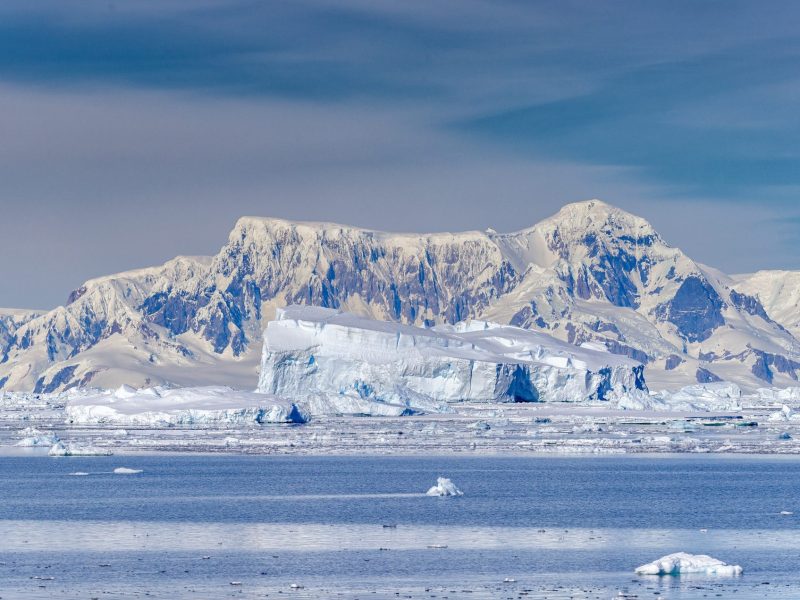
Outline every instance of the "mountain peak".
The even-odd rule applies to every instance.
[[[663,243],[662,239],[649,222],[645,219],[597,199],[567,204],[554,215],[535,226],[546,236],[555,236],[567,243],[576,243],[587,238],[595,238],[619,240],[631,240],[643,242],[649,245],[657,241]]]

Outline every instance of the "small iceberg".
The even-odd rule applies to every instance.
[[[137,474],[142,473],[142,469],[133,469],[125,467],[118,467],[113,470],[114,475],[115,474]]]
[[[108,456],[112,454],[111,451],[93,446],[66,445],[61,441],[56,441],[50,448],[48,452],[49,456],[56,457],[85,456]]]
[[[459,496],[463,495],[463,492],[457,488],[455,484],[448,478],[439,477],[437,480],[437,484],[429,489],[426,493],[427,496],[436,496],[440,497],[453,496]]]
[[[665,556],[653,562],[638,567],[635,572],[641,575],[661,575],[700,574],[726,576],[736,576],[742,574],[743,570],[741,566],[728,564],[724,562],[706,555],[696,555],[680,552]]]
[[[59,437],[54,433],[45,433],[33,427],[29,427],[19,432],[19,435],[24,436],[24,437],[14,445],[20,447],[51,447],[59,441]]]

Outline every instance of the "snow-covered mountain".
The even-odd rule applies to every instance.
[[[52,391],[82,385],[228,384],[238,387],[255,387],[263,327],[279,307],[299,303],[335,308],[366,316],[424,326],[476,318],[533,329],[573,344],[591,341],[646,364],[649,387],[676,387],[689,382],[728,379],[746,387],[793,384],[800,369],[796,273],[731,277],[696,262],[666,243],[647,221],[596,200],[567,205],[554,216],[518,233],[477,232],[428,234],[391,234],[326,223],[296,223],[277,219],[246,217],[239,220],[219,253],[211,258],[179,257],[159,266],[91,280],[70,294],[68,304],[45,313],[0,313],[0,389]]]

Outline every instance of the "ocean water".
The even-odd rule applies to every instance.
[[[86,458],[0,457],[0,598],[535,598],[663,598],[800,598],[800,458],[669,456],[495,458],[491,457],[309,457],[156,455]],[[708,554],[745,568],[742,577],[644,577],[633,575],[634,567],[676,551]],[[449,477],[465,492],[462,498],[434,498],[423,495],[439,476]],[[112,473],[118,467],[141,469],[141,473],[124,475]]]

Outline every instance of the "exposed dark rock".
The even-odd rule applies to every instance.
[[[699,383],[710,383],[719,382],[723,380],[715,374],[708,370],[702,367],[699,367],[696,372],[696,378]]]
[[[686,278],[679,288],[672,300],[657,307],[656,312],[657,318],[671,322],[676,326],[679,334],[686,340],[690,342],[701,342],[709,338],[715,329],[725,324],[722,314],[723,304],[722,300],[714,289],[705,279],[698,276],[691,276]]]
[[[672,355],[668,356],[665,362],[665,370],[673,370],[683,363],[684,359],[677,355]]]

